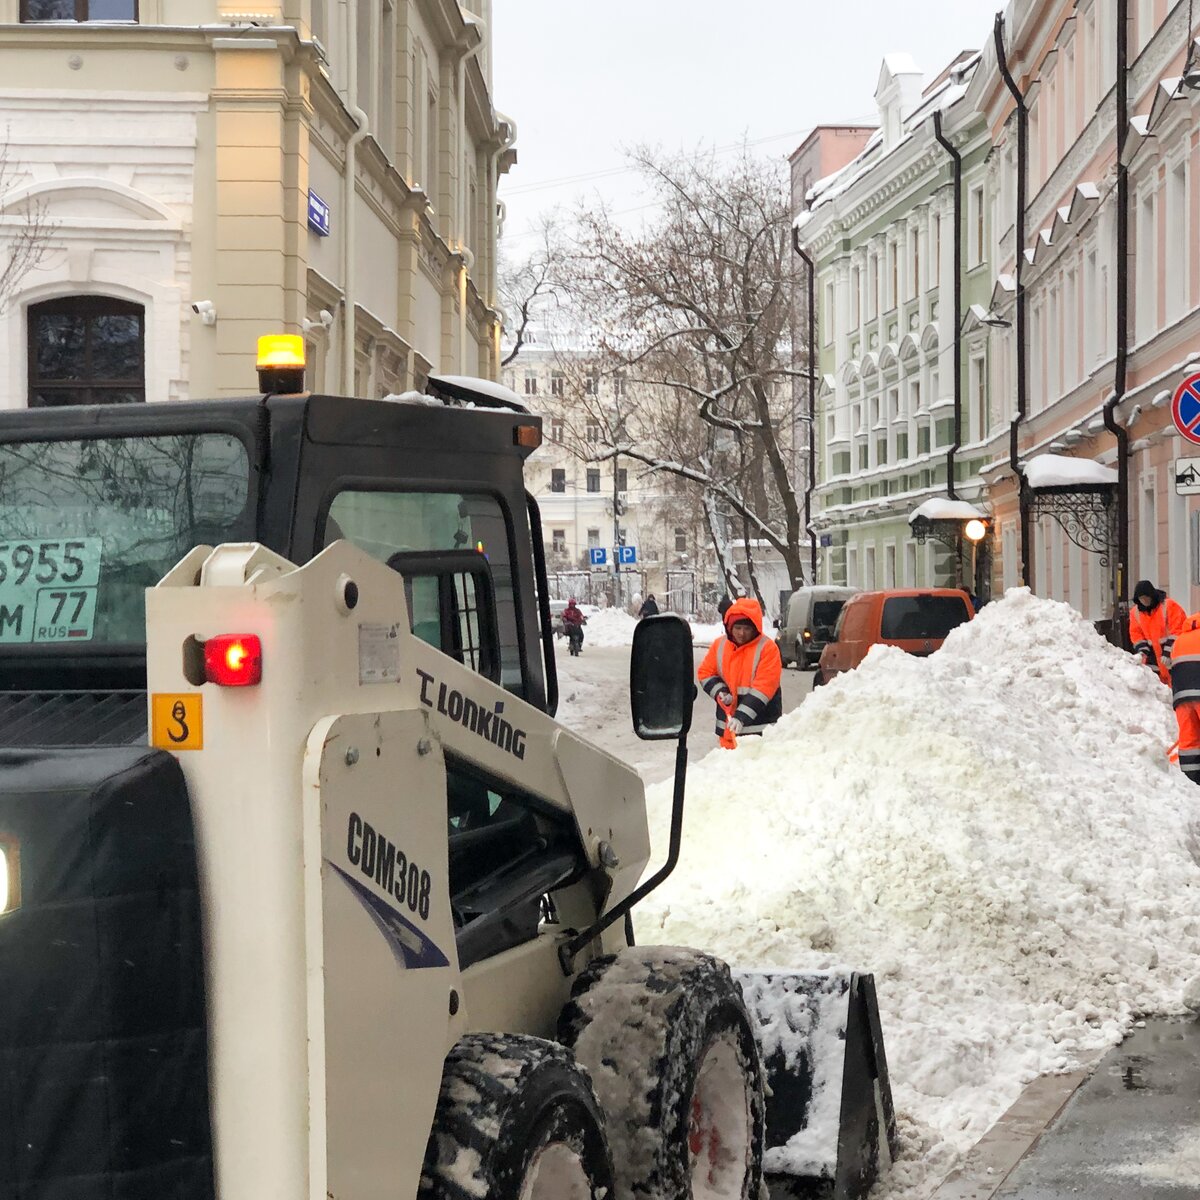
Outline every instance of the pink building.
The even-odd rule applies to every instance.
[[[806,207],[805,197],[814,184],[846,166],[858,155],[877,127],[873,125],[840,125],[828,124],[816,126],[789,157],[791,187],[792,213],[798,213]]]
[[[997,585],[1012,586],[1028,578],[1039,594],[1069,601],[1092,619],[1107,619],[1139,578],[1150,577],[1192,612],[1200,606],[1200,496],[1177,494],[1175,463],[1200,452],[1176,433],[1170,415],[1171,393],[1190,370],[1200,370],[1200,197],[1200,44],[1188,26],[1189,0],[1011,0],[972,84],[973,99],[991,127],[994,144],[981,220],[996,281],[989,312],[973,314],[992,328],[991,395],[998,430],[984,475],[995,522]],[[1023,230],[1019,221],[1018,147],[1022,107],[1025,111],[1027,160]],[[1024,295],[1024,389],[1019,388],[1018,281]],[[1027,484],[1018,488],[1014,459]]]

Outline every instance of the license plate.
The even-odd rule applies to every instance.
[[[100,538],[11,540],[0,543],[0,644],[90,641],[94,632],[102,543]]]

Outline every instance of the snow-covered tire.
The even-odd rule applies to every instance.
[[[434,1122],[425,1157],[419,1200],[607,1200],[612,1196],[613,1172],[602,1112],[587,1076],[564,1046],[537,1038],[514,1035],[472,1034],[461,1039],[447,1056]]]
[[[616,1200],[759,1200],[765,1117],[761,1063],[741,991],[723,962],[697,951],[657,947],[633,947],[594,961],[577,979],[559,1021],[559,1036],[588,1071],[605,1114],[616,1171]]]

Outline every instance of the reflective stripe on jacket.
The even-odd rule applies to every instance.
[[[1175,638],[1170,670],[1173,705],[1177,708],[1184,704],[1200,702],[1200,613],[1186,619],[1186,625]]]
[[[1161,603],[1149,612],[1142,611],[1136,604],[1130,609],[1129,634],[1134,654],[1142,655],[1147,664],[1157,669],[1164,683],[1170,683],[1169,667],[1176,638],[1183,629],[1187,618],[1182,606],[1165,596]]]
[[[740,598],[725,613],[724,624],[727,633],[736,620],[750,620],[759,635],[740,648],[727,636],[713,641],[697,672],[699,684],[714,701],[721,691],[727,690],[737,698],[736,718],[742,723],[742,733],[759,732],[782,716],[782,699],[780,687],[782,664],[778,648],[773,641],[762,634],[763,621],[761,608],[757,601]],[[718,704],[716,710],[716,733],[721,734],[725,730],[726,714]]]

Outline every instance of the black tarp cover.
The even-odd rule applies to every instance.
[[[157,750],[133,748],[0,750],[0,833],[20,844],[21,907],[0,917],[0,1200],[210,1200],[213,1193],[203,966],[195,848],[185,780],[174,758]]]

